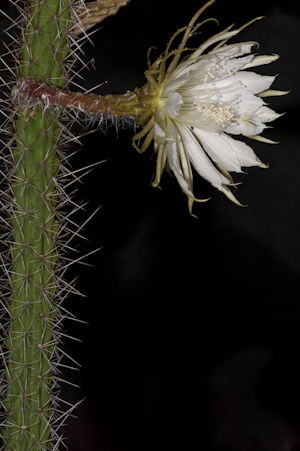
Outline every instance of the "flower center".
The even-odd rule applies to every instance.
[[[199,126],[202,128],[213,131],[221,130],[230,124],[234,116],[234,109],[230,106],[226,105],[222,105],[216,102],[207,102],[204,104],[200,104],[195,102],[195,108],[191,112],[191,119],[199,121]]]
[[[198,113],[203,115],[204,117],[212,119],[217,125],[222,126],[232,120],[232,119],[234,115],[233,110],[231,106],[220,106],[219,104],[212,102],[210,102],[197,108]]]

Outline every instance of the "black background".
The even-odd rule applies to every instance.
[[[69,418],[66,430],[67,444],[70,450],[137,451],[188,449],[263,451],[288,451],[298,444],[300,422],[299,317],[299,203],[300,185],[297,177],[300,167],[298,123],[299,94],[299,38],[300,18],[293,1],[261,1],[244,2],[219,0],[204,13],[204,17],[217,17],[221,25],[205,24],[199,42],[234,22],[239,27],[256,16],[265,15],[265,19],[256,23],[235,38],[236,42],[249,40],[259,41],[261,54],[279,53],[282,57],[276,62],[256,70],[261,73],[279,74],[273,85],[274,89],[293,90],[287,97],[270,98],[270,105],[278,112],[287,112],[264,135],[281,143],[275,146],[250,142],[259,157],[270,165],[269,169],[250,168],[234,180],[242,181],[236,197],[248,207],[239,208],[204,181],[196,179],[197,195],[213,198],[208,202],[194,205],[195,220],[188,214],[186,197],[181,191],[174,177],[164,174],[160,190],[151,187],[155,166],[155,156],[151,147],[141,156],[131,147],[132,127],[124,130],[110,127],[82,138],[83,149],[72,159],[74,169],[102,160],[106,160],[86,177],[76,196],[90,201],[86,215],[77,215],[80,224],[101,204],[101,209],[83,231],[89,242],[77,242],[82,254],[102,246],[100,251],[85,260],[94,267],[73,265],[68,272],[69,280],[81,273],[76,287],[88,297],[70,296],[64,306],[89,325],[66,322],[67,333],[81,339],[81,343],[65,339],[65,350],[82,365],[80,372],[64,371],[63,376],[82,388],[63,385],[63,395],[70,403],[86,397],[77,410],[78,419]],[[96,71],[84,71],[82,85],[88,89],[107,80],[107,84],[94,91],[100,94],[124,92],[143,85],[147,50],[152,45],[162,52],[169,38],[178,28],[186,24],[203,2],[191,0],[177,3],[171,0],[132,0],[130,4],[103,22],[92,38],[95,45],[84,44],[85,61],[95,58]]]

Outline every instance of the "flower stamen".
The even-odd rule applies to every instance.
[[[195,102],[195,109],[191,113],[191,119],[197,119],[205,123],[212,128],[219,130],[223,129],[228,126],[234,117],[234,109],[230,106],[223,106],[215,102],[208,102],[203,105],[200,105]]]

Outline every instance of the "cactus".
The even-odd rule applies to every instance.
[[[18,8],[20,15],[17,20],[11,19],[12,25],[18,28],[19,36],[13,37],[7,53],[1,59],[9,73],[10,80],[1,77],[3,86],[7,88],[8,98],[1,101],[5,120],[0,131],[7,137],[1,152],[2,179],[1,202],[4,213],[2,241],[8,248],[1,254],[2,278],[2,316],[1,351],[3,367],[0,381],[3,420],[1,424],[3,443],[1,449],[9,449],[17,451],[31,451],[58,449],[63,437],[58,431],[67,417],[77,407],[64,402],[66,409],[60,406],[60,367],[65,365],[60,361],[67,355],[60,347],[63,334],[61,330],[63,318],[75,319],[60,305],[69,293],[78,293],[72,284],[64,279],[65,271],[69,265],[83,258],[73,260],[66,256],[72,249],[70,243],[75,236],[80,236],[80,228],[72,219],[72,215],[84,206],[73,203],[72,195],[66,193],[64,184],[69,186],[82,177],[68,168],[68,156],[64,149],[70,142],[79,140],[70,132],[71,125],[78,115],[69,116],[58,103],[53,105],[31,99],[26,103],[19,88],[29,81],[38,80],[45,92],[49,89],[59,94],[62,88],[66,88],[75,74],[74,65],[80,58],[77,52],[81,50],[77,36],[127,4],[128,0],[101,0],[86,4],[81,0],[28,0],[27,2],[11,1]],[[133,93],[119,97],[107,96],[105,115],[119,118],[125,112],[119,111],[120,97],[124,98],[123,106],[130,119],[136,115],[137,96]],[[71,205],[71,211],[61,212],[66,205]],[[16,66],[10,67],[12,55]],[[11,26],[5,32],[11,37]],[[89,172],[82,168],[81,173]]]
[[[67,217],[62,223],[59,209],[68,200],[59,181],[65,158],[61,149],[63,143],[62,126],[59,119],[61,109],[53,107],[46,110],[37,105],[30,108],[12,107],[8,99],[6,103],[8,114],[2,130],[9,137],[2,152],[3,180],[4,188],[1,195],[3,208],[6,214],[4,219],[5,232],[1,239],[9,246],[8,252],[2,254],[2,268],[7,283],[1,287],[7,291],[3,295],[2,306],[7,315],[7,322],[2,325],[3,335],[6,342],[2,348],[5,372],[2,376],[2,393],[4,414],[3,429],[3,448],[23,451],[49,449],[51,444],[56,447],[61,440],[56,429],[63,419],[58,413],[57,406],[59,385],[59,369],[61,357],[58,346],[61,340],[61,321],[65,314],[61,312],[60,303],[70,288],[62,279],[65,268],[63,257],[69,247],[70,237],[67,238]],[[18,4],[21,14],[17,25],[21,30],[22,46],[19,54],[17,48],[13,53],[16,63],[15,72],[16,78],[35,77],[53,86],[61,87],[66,84],[71,66],[67,59],[69,53],[68,32],[72,25],[70,2],[66,0],[35,0],[27,3],[23,9]]]
[[[0,58],[9,73],[10,80],[1,77],[2,85],[7,89],[7,99],[1,100],[5,120],[0,129],[6,138],[1,153],[1,205],[5,216],[1,218],[4,230],[0,241],[8,248],[0,255],[2,271],[2,294],[1,351],[3,367],[0,382],[2,409],[1,433],[3,442],[1,449],[20,451],[34,451],[58,448],[63,439],[58,431],[67,417],[77,407],[64,401],[65,409],[60,404],[60,367],[67,366],[61,361],[63,357],[69,357],[73,363],[66,365],[71,369],[75,361],[60,348],[63,334],[61,330],[63,318],[76,319],[60,304],[69,293],[80,294],[70,282],[65,281],[64,274],[69,265],[82,259],[70,259],[67,255],[72,249],[70,242],[76,236],[80,236],[80,228],[72,219],[72,215],[84,207],[73,202],[71,194],[67,194],[64,185],[71,185],[89,171],[84,168],[74,172],[67,167],[69,157],[64,149],[70,142],[79,140],[70,131],[71,125],[78,115],[68,115],[59,104],[52,105],[30,100],[26,103],[17,87],[24,86],[27,80],[38,80],[46,90],[51,89],[59,93],[62,88],[66,88],[76,73],[74,65],[81,58],[78,54],[81,50],[77,36],[127,4],[129,0],[101,0],[86,4],[81,0],[25,0],[10,1],[18,8],[20,15],[18,19],[10,19],[13,27],[17,27],[18,37],[12,36],[10,27],[5,31],[12,40],[7,53]],[[118,109],[119,99],[108,96],[108,110]],[[61,210],[67,205],[72,205],[67,213]],[[10,67],[12,55],[16,66]],[[124,101],[124,110],[129,111]],[[123,99],[128,100],[126,93]]]
[[[97,0],[92,4],[85,4],[80,0],[73,2],[66,0],[28,0],[23,8],[18,1],[9,0],[20,9],[20,16],[16,23],[22,37],[14,38],[7,55],[14,55],[15,68],[11,69],[4,56],[2,60],[12,76],[10,82],[2,80],[9,92],[8,100],[2,100],[3,111],[6,118],[1,130],[7,137],[1,154],[2,176],[1,204],[4,212],[2,242],[8,246],[1,256],[2,275],[2,341],[1,350],[3,368],[0,380],[3,412],[2,430],[3,442],[2,449],[20,451],[57,450],[62,440],[59,429],[76,405],[61,411],[59,391],[61,359],[66,354],[60,348],[63,335],[61,329],[63,318],[71,317],[61,304],[69,293],[76,293],[75,288],[63,278],[69,265],[82,259],[70,260],[71,239],[80,235],[80,230],[72,220],[72,215],[83,206],[75,204],[65,189],[78,179],[78,174],[68,169],[68,155],[64,149],[69,142],[78,140],[70,133],[70,126],[80,113],[94,117],[93,122],[105,118],[133,120],[144,129],[133,137],[133,146],[141,152],[145,151],[153,140],[157,158],[157,174],[152,186],[158,186],[164,167],[171,168],[184,192],[188,195],[190,214],[195,199],[193,192],[191,162],[199,173],[232,200],[235,199],[227,185],[235,186],[228,170],[241,171],[241,161],[235,166],[231,163],[241,159],[245,166],[259,165],[265,167],[248,146],[234,143],[223,131],[230,133],[230,126],[252,127],[257,132],[245,135],[264,142],[272,142],[259,136],[266,123],[280,116],[262,104],[261,97],[286,94],[286,91],[273,91],[266,88],[250,94],[258,110],[239,116],[230,98],[225,106],[212,98],[209,78],[215,78],[209,70],[218,71],[227,79],[241,72],[222,69],[231,57],[228,48],[222,53],[224,43],[243,29],[229,31],[230,27],[215,35],[202,46],[205,50],[212,43],[219,42],[214,51],[203,56],[210,64],[203,67],[204,77],[201,71],[201,47],[190,56],[180,59],[187,50],[186,43],[204,22],[195,24],[202,12],[216,0],[211,0],[196,13],[188,25],[173,35],[164,53],[152,64],[148,53],[147,83],[140,89],[119,96],[72,93],[67,88],[75,73],[76,52],[79,48],[76,36],[102,20],[107,15],[116,13],[129,0]],[[218,155],[204,141],[208,131],[216,139],[226,140],[228,156],[224,159],[224,168],[218,161]],[[249,55],[244,67],[272,63],[277,55],[257,57]],[[188,69],[205,84],[206,90],[193,102],[201,84],[195,82],[191,88]],[[174,40],[183,31],[183,37],[178,49],[171,49]],[[233,56],[251,52],[245,44],[242,52],[233,46]],[[61,211],[67,204],[73,207],[68,213]],[[271,76],[263,84],[270,86]],[[187,91],[189,95],[185,105],[184,101]],[[178,120],[182,106],[183,116]],[[234,148],[229,149],[228,139]]]

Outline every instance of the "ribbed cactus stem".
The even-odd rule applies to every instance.
[[[11,286],[13,293],[10,310],[12,324],[7,344],[10,352],[10,359],[7,370],[7,378],[9,388],[5,404],[9,422],[3,434],[7,445],[11,444],[17,450],[33,450],[49,444],[51,409],[51,384],[53,344],[52,332],[54,315],[53,304],[54,287],[53,271],[56,258],[55,247],[55,236],[58,226],[55,220],[55,209],[56,197],[53,174],[57,171],[58,163],[55,156],[55,147],[58,137],[55,115],[48,114],[42,118],[35,117],[34,112],[25,110],[19,113],[16,131],[17,138],[15,154],[15,180],[12,187],[14,196],[14,211],[11,219],[13,230],[13,242],[11,248],[13,268],[11,276]],[[41,114],[37,111],[36,116]]]
[[[13,134],[15,141],[12,151],[12,171],[7,179],[11,205],[10,214],[12,237],[10,248],[12,267],[8,272],[12,294],[9,312],[11,323],[7,344],[9,355],[6,365],[6,378],[8,386],[4,406],[7,419],[3,434],[5,448],[17,451],[32,451],[50,449],[50,439],[55,439],[55,435],[52,393],[55,367],[57,336],[55,318],[55,302],[56,274],[55,263],[57,259],[56,240],[59,228],[56,218],[56,206],[58,196],[56,190],[56,174],[60,163],[56,155],[56,150],[59,145],[60,132],[57,118],[58,110],[49,108],[46,112],[38,105],[31,108],[19,107],[16,111]],[[18,77],[36,77],[45,82],[60,87],[64,85],[65,81],[63,65],[69,50],[66,42],[68,29],[71,25],[69,0],[34,0],[28,3],[27,19]]]

